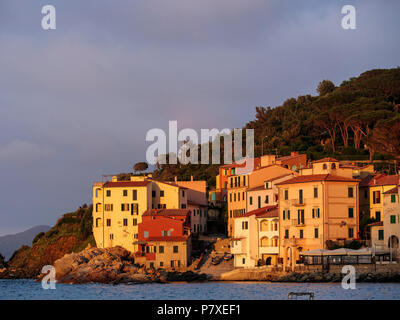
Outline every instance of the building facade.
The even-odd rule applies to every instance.
[[[339,162],[331,158],[327,158],[313,162],[310,167],[300,171],[302,175],[277,184],[279,189],[280,251],[280,258],[285,267],[294,267],[299,257],[300,252],[318,249],[327,249],[329,241],[333,242],[341,240],[353,240],[358,238],[359,222],[358,186],[359,180],[353,178],[351,169],[339,168]]]
[[[234,218],[235,228],[235,233],[231,240],[231,252],[234,256],[234,267],[253,267],[263,265],[276,265],[278,261],[279,247],[279,212],[277,206],[267,206],[262,208],[254,210]]]

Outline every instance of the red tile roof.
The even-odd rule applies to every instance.
[[[282,185],[298,183],[316,182],[319,181],[327,181],[348,182],[358,182],[361,180],[350,178],[344,177],[328,174],[316,174],[314,175],[307,175],[295,177],[291,179],[275,184],[278,185]]]
[[[338,162],[338,160],[331,157],[328,157],[318,160],[312,162],[312,163],[316,163],[329,162]]]
[[[239,218],[248,217],[254,215],[257,217],[279,217],[278,206],[276,205],[272,206],[268,206],[248,212],[242,215],[236,217]]]
[[[187,235],[183,236],[167,236],[161,237],[163,236],[157,237],[151,237],[145,238],[141,241],[152,242],[161,242],[165,241],[170,242],[176,242],[185,241],[190,237]]]
[[[370,187],[374,186],[395,185],[397,186],[399,183],[399,175],[392,175],[388,176],[385,174],[378,174],[374,175],[370,175],[365,178],[361,181],[360,186],[363,187],[369,186]]]
[[[115,182],[109,181],[102,186],[107,188],[116,187],[142,187],[146,186],[151,182],[149,181],[119,181]]]
[[[189,214],[191,210],[187,209],[148,209],[150,210],[146,210],[143,214],[143,216],[185,216]]]

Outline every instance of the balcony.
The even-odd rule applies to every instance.
[[[290,201],[291,205],[296,207],[300,207],[305,206],[305,199],[293,199],[291,200]]]

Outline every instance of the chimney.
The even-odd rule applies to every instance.
[[[191,175],[191,180],[189,181],[193,182],[193,175]]]

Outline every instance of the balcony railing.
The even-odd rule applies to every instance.
[[[306,222],[305,218],[302,222],[301,218],[300,220],[298,219],[292,219],[292,226],[296,226],[298,227],[305,226]]]

